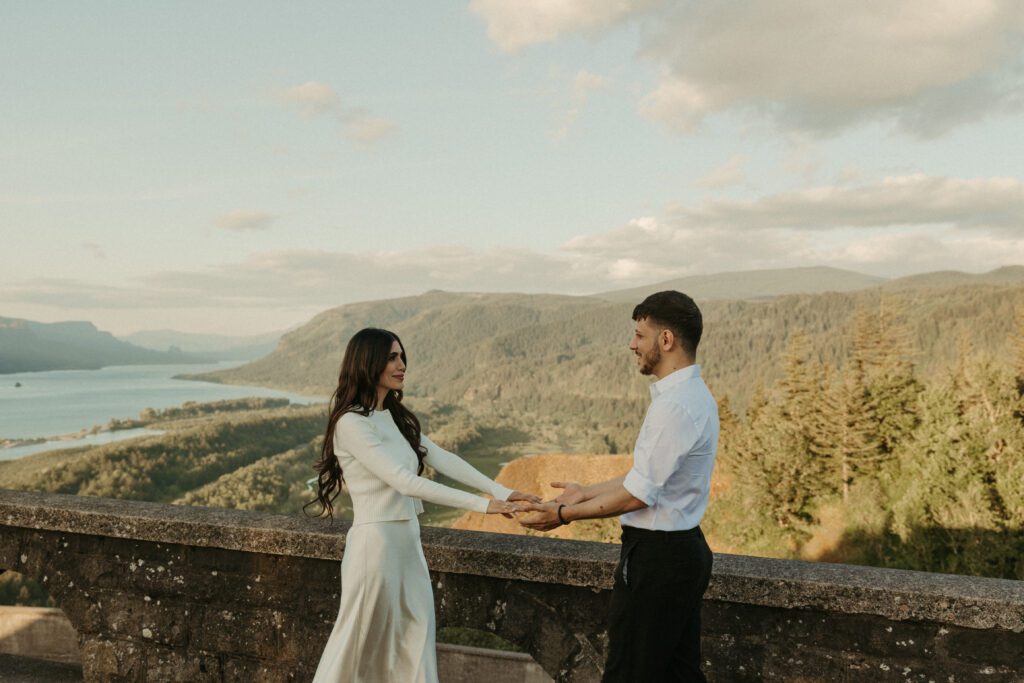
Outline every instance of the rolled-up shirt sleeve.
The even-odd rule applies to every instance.
[[[655,402],[650,407],[640,434],[635,446],[633,466],[624,479],[623,486],[630,494],[650,507],[655,505],[666,483],[675,471],[679,462],[694,446],[700,435],[693,420],[683,408],[671,402]]]

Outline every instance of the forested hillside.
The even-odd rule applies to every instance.
[[[211,375],[220,381],[262,385],[330,396],[345,343],[358,328],[371,325],[387,326],[403,337],[409,356],[408,395],[433,404],[459,406],[480,420],[512,419],[531,432],[543,425],[558,427],[564,449],[583,451],[626,450],[648,400],[648,380],[638,375],[627,345],[632,331],[631,306],[587,298],[429,293],[421,297],[340,307],[326,312],[284,338],[277,351],[255,363]],[[848,362],[855,315],[859,309],[875,310],[900,321],[913,343],[915,370],[923,379],[940,375],[956,362],[958,344],[965,338],[997,363],[1005,362],[1016,308],[1024,304],[1024,285],[882,290],[877,288],[853,293],[785,296],[765,301],[702,302],[706,329],[699,359],[711,388],[741,414],[758,386],[770,386],[783,376],[782,355],[796,333],[807,337],[810,357],[838,369]]]
[[[0,487],[165,502],[172,502],[182,495],[252,463],[286,451],[313,438],[323,428],[324,406],[289,407],[243,412],[209,412],[203,417],[179,420],[175,414],[167,421],[151,423],[168,433],[91,447],[46,452],[0,463]]]
[[[848,362],[839,370],[816,359],[809,338],[795,335],[782,358],[783,376],[770,390],[757,393],[743,418],[723,406],[719,467],[735,484],[712,501],[706,523],[709,533],[738,552],[1024,579],[1024,317],[1018,319],[1016,330],[1001,336],[1005,355],[997,359],[964,336],[952,347],[953,359],[943,370],[924,377],[914,369],[919,354],[908,328],[895,319],[863,309],[846,341],[849,347]]]

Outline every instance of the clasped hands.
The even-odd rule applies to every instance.
[[[582,486],[571,482],[551,482],[552,487],[563,491],[560,495],[548,502],[535,495],[514,491],[501,507],[502,501],[491,501],[495,512],[502,514],[511,519],[515,514],[519,523],[524,527],[539,531],[549,531],[562,525],[558,512],[562,505],[572,505],[585,499]]]

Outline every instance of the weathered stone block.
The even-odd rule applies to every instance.
[[[993,632],[989,630],[956,630],[940,637],[940,650],[949,658],[966,662],[992,666],[1019,667],[1024,665],[1024,636],[1010,632]]]

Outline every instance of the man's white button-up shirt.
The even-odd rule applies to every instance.
[[[633,496],[647,504],[647,508],[621,515],[622,525],[639,528],[670,531],[691,529],[699,524],[706,510],[719,433],[719,420],[717,404],[700,375],[700,365],[692,365],[667,375],[650,386],[652,400],[635,444],[633,467],[626,476],[623,485]]]

